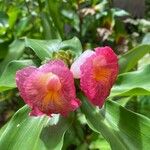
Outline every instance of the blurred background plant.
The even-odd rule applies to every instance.
[[[13,61],[18,60],[22,63],[21,66],[27,66],[34,63],[38,66],[42,63],[38,55],[42,57],[38,51],[38,41],[33,41],[29,39],[51,40],[58,39],[53,41],[54,45],[49,43],[50,42],[41,43],[44,48],[53,49],[59,45],[60,50],[66,50],[68,51],[62,56],[60,51],[58,56],[63,59],[67,57],[66,61],[68,62],[70,57],[69,50],[76,49],[81,47],[79,43],[76,46],[72,40],[62,44],[63,46],[58,44],[62,41],[71,39],[75,36],[80,39],[83,49],[83,51],[87,49],[92,49],[97,46],[103,46],[107,45],[111,46],[120,57],[122,56],[139,44],[146,45],[150,44],[150,4],[149,0],[137,2],[134,2],[130,0],[126,1],[108,0],[34,0],[36,1],[28,0],[0,0],[0,76],[1,74],[0,83],[0,126],[2,127],[12,116],[16,111],[24,105],[24,104],[19,95],[17,89],[13,89],[13,84],[8,88],[5,83],[11,84],[13,72],[8,70],[9,69],[14,66],[10,63]],[[110,149],[109,145],[104,138],[100,134],[92,132],[87,126],[84,115],[79,111],[70,129],[66,132],[63,149]],[[149,94],[141,94],[142,96],[134,94],[129,94],[131,95],[115,96],[112,99],[129,110],[142,114],[149,118],[150,108],[150,99]],[[137,64],[122,72],[135,71],[150,63],[150,59],[149,50],[143,46],[136,49],[142,54],[135,55],[135,60],[131,56],[131,59]],[[58,53],[54,52],[52,55],[57,57]],[[72,54],[71,58],[76,58]],[[49,60],[50,56],[47,56],[47,60]],[[32,63],[28,61],[32,59]]]

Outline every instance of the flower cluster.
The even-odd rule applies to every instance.
[[[91,103],[97,106],[102,107],[104,103],[110,92],[110,90],[114,83],[116,79],[118,72],[118,62],[117,57],[113,51],[110,47],[99,47],[94,49],[96,51],[87,50],[81,54],[81,55],[72,65],[70,69],[66,66],[62,60],[53,60],[46,64],[45,64],[38,68],[31,66],[18,71],[17,70],[16,77],[16,83],[19,90],[21,96],[25,102],[33,111],[29,114],[36,116],[45,114],[49,116],[54,113],[56,114],[58,113],[65,116],[70,112],[76,110],[81,104],[80,99],[76,98],[76,94],[74,82],[74,78],[80,79],[80,88]]]

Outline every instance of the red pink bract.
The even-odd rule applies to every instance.
[[[50,63],[45,64],[38,68],[34,67],[28,67],[21,70],[17,71],[16,78],[17,87],[18,87],[21,96],[25,102],[32,110],[31,115],[32,115],[36,116],[45,114],[49,116],[54,113],[56,114],[59,113],[64,116],[66,116],[70,111],[74,111],[76,109],[80,106],[80,102],[76,97],[73,75],[70,71],[61,60],[56,60],[52,61],[48,62]]]
[[[93,51],[89,50],[82,53],[80,57],[73,63],[71,67],[71,71],[73,72],[75,78],[80,78],[80,87],[83,92],[84,92],[88,99],[91,103],[97,106],[102,107],[106,99],[109,95],[110,94],[110,90],[114,83],[118,74],[118,61],[117,56],[110,47],[98,47]]]

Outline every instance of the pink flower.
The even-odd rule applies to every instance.
[[[70,71],[61,60],[55,60],[53,61],[48,62],[50,63],[45,64],[38,68],[31,66],[18,71],[17,70],[16,76],[16,80],[17,86],[20,92],[20,94],[23,99],[32,110],[31,115],[32,115],[36,116],[45,114],[50,116],[51,114],[55,113],[59,113],[62,115],[66,116],[70,111],[74,111],[76,109],[80,106],[80,102],[76,97],[74,82],[72,73]]]
[[[91,103],[92,103],[97,106],[102,107],[104,103],[106,98],[109,96],[111,87],[112,87],[116,79],[118,72],[118,60],[116,55],[110,47],[97,47],[96,49],[95,47],[95,52],[90,50],[85,51],[72,65],[71,67],[71,71],[72,71],[75,78],[80,78],[80,87],[81,89],[85,94]]]

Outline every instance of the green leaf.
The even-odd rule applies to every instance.
[[[27,27],[29,27],[29,25],[32,21],[33,18],[30,16],[26,16],[28,17],[24,17],[19,20],[18,24],[16,24],[16,28],[14,29],[18,32],[16,32],[17,37],[23,36],[23,33],[25,33]]]
[[[1,65],[0,69],[0,73],[2,73],[7,64],[13,60],[16,60],[20,58],[24,51],[25,46],[23,41],[19,40],[14,40],[9,47],[8,53],[7,54],[5,58],[2,62],[1,64],[0,62],[0,67]]]
[[[57,150],[61,149],[63,145],[63,141],[64,135],[70,125],[70,124],[72,121],[71,119],[63,118],[61,117],[58,122],[57,125],[52,125],[49,127],[47,127],[42,131],[41,136],[40,136],[45,145],[48,150],[54,149],[52,150]]]
[[[79,95],[80,99],[82,100],[81,111],[84,113],[87,120],[87,122],[90,128],[94,131],[98,133],[101,133],[106,140],[110,143],[112,149],[115,150],[125,150],[123,143],[120,141],[116,135],[116,132],[115,132],[108,126],[107,125],[104,121],[104,119],[102,115],[100,115],[99,111],[94,108],[95,107],[91,105],[88,101],[83,95]]]
[[[150,64],[150,53],[146,54],[141,60],[140,58],[140,62],[139,60],[137,67],[138,65],[138,69],[140,69],[144,67],[149,64]]]
[[[73,39],[63,41],[59,46],[59,49],[66,50],[71,50],[76,56],[77,58],[82,52],[82,46],[80,40],[76,37],[72,38]]]
[[[0,78],[0,92],[11,89],[16,87],[15,79],[16,71],[23,68],[34,64],[33,63],[31,60],[15,60],[11,62],[6,66],[6,67]]]
[[[52,41],[44,40],[40,40],[30,39],[26,38],[25,41],[25,43],[26,47],[30,47],[41,60],[45,60],[45,58],[47,58],[51,56],[49,51],[49,47],[50,49],[53,47],[51,47],[55,42],[55,44],[60,42],[58,41],[60,40],[50,40]]]
[[[25,106],[22,108],[17,112],[15,114],[4,129],[3,127],[1,132],[0,130],[0,149],[11,150],[25,150],[29,149],[36,150],[50,150],[48,149],[56,150],[60,150],[62,147],[64,134],[68,128],[68,124],[67,119],[59,117],[59,115],[53,115],[53,117],[48,117],[44,116],[40,117],[33,117],[29,116],[29,107]]]
[[[0,44],[0,60],[5,58],[6,56],[7,55],[9,42],[3,42],[1,43]]]
[[[71,9],[63,9],[62,12],[61,12],[64,18],[67,22],[69,22],[70,25],[75,29],[76,29],[77,32],[80,32],[80,28],[79,27],[80,21],[79,16],[76,12],[76,11],[70,8]]]
[[[134,48],[120,57],[119,59],[119,63],[120,73],[126,72],[131,70],[138,62],[145,54],[150,52],[150,45],[144,44],[142,45],[140,45]]]
[[[115,86],[112,88],[111,92],[110,97],[115,96],[124,96],[141,95],[150,95],[150,64],[148,65],[142,69],[141,69],[137,71],[126,73],[119,75]]]
[[[53,21],[55,26],[58,30],[62,39],[64,38],[64,28],[63,19],[61,17],[61,12],[60,11],[61,7],[60,9],[61,1],[57,0],[53,0],[49,1],[47,0],[46,3],[47,1],[48,11],[49,9],[49,14],[51,17]]]
[[[119,137],[127,148],[127,149],[138,150],[146,150],[150,149],[150,143],[149,145],[150,137],[149,131],[150,129],[150,119],[147,118],[139,114],[129,111],[116,103],[116,102],[111,101],[107,101],[106,103],[105,110],[105,117],[106,119],[113,129],[117,131]]]
[[[40,16],[42,23],[43,29],[43,33],[46,40],[47,38],[47,40],[59,38],[59,35],[56,29],[53,24],[53,23],[49,17],[47,13],[42,12],[40,15]]]
[[[13,27],[15,24],[17,20],[17,16],[18,17],[21,10],[17,7],[12,6],[8,8],[10,9],[8,11],[9,21],[9,27],[12,28],[13,28]]]
[[[95,132],[94,131],[91,135],[91,137],[90,142],[91,140],[89,147],[89,149],[94,150],[92,149],[97,150],[111,150],[110,144],[104,139],[102,135]]]
[[[137,108],[137,112],[146,116],[150,118],[150,96],[139,96],[138,99]]]
[[[110,143],[112,150],[128,150],[126,149],[133,150],[145,150],[150,149],[149,141],[150,141],[149,131],[150,129],[150,120],[147,118],[141,115],[129,111],[116,103],[112,101],[107,101],[105,107],[104,112],[102,109],[101,112],[100,112],[90,104],[86,98],[82,95],[80,95],[81,100],[82,98],[82,103],[83,103],[81,107],[82,112],[84,113],[87,120],[87,122],[90,128],[94,131],[98,133],[101,133],[106,140]]]
[[[52,57],[52,53],[55,52],[59,51],[60,50],[70,50],[77,55],[76,56],[76,57],[80,55],[82,51],[82,47],[80,42],[78,38],[75,37],[69,40],[63,41],[59,40],[61,39],[51,40],[40,40],[30,39],[26,38],[26,47],[30,47],[36,54],[41,60],[45,60],[47,58]]]
[[[2,11],[0,11],[0,20],[1,28],[3,26],[4,27],[8,27],[9,26],[8,21],[8,17],[7,13],[6,13]]]
[[[38,138],[42,129],[46,124],[48,121],[48,119],[44,117],[38,118],[32,118],[28,116],[29,110],[27,106],[25,106],[17,112],[16,113],[9,122],[4,130],[1,134],[0,139],[0,149],[11,150],[21,149],[22,150],[34,148],[32,149],[34,150],[37,144],[38,140]],[[21,144],[21,148],[20,146]]]

